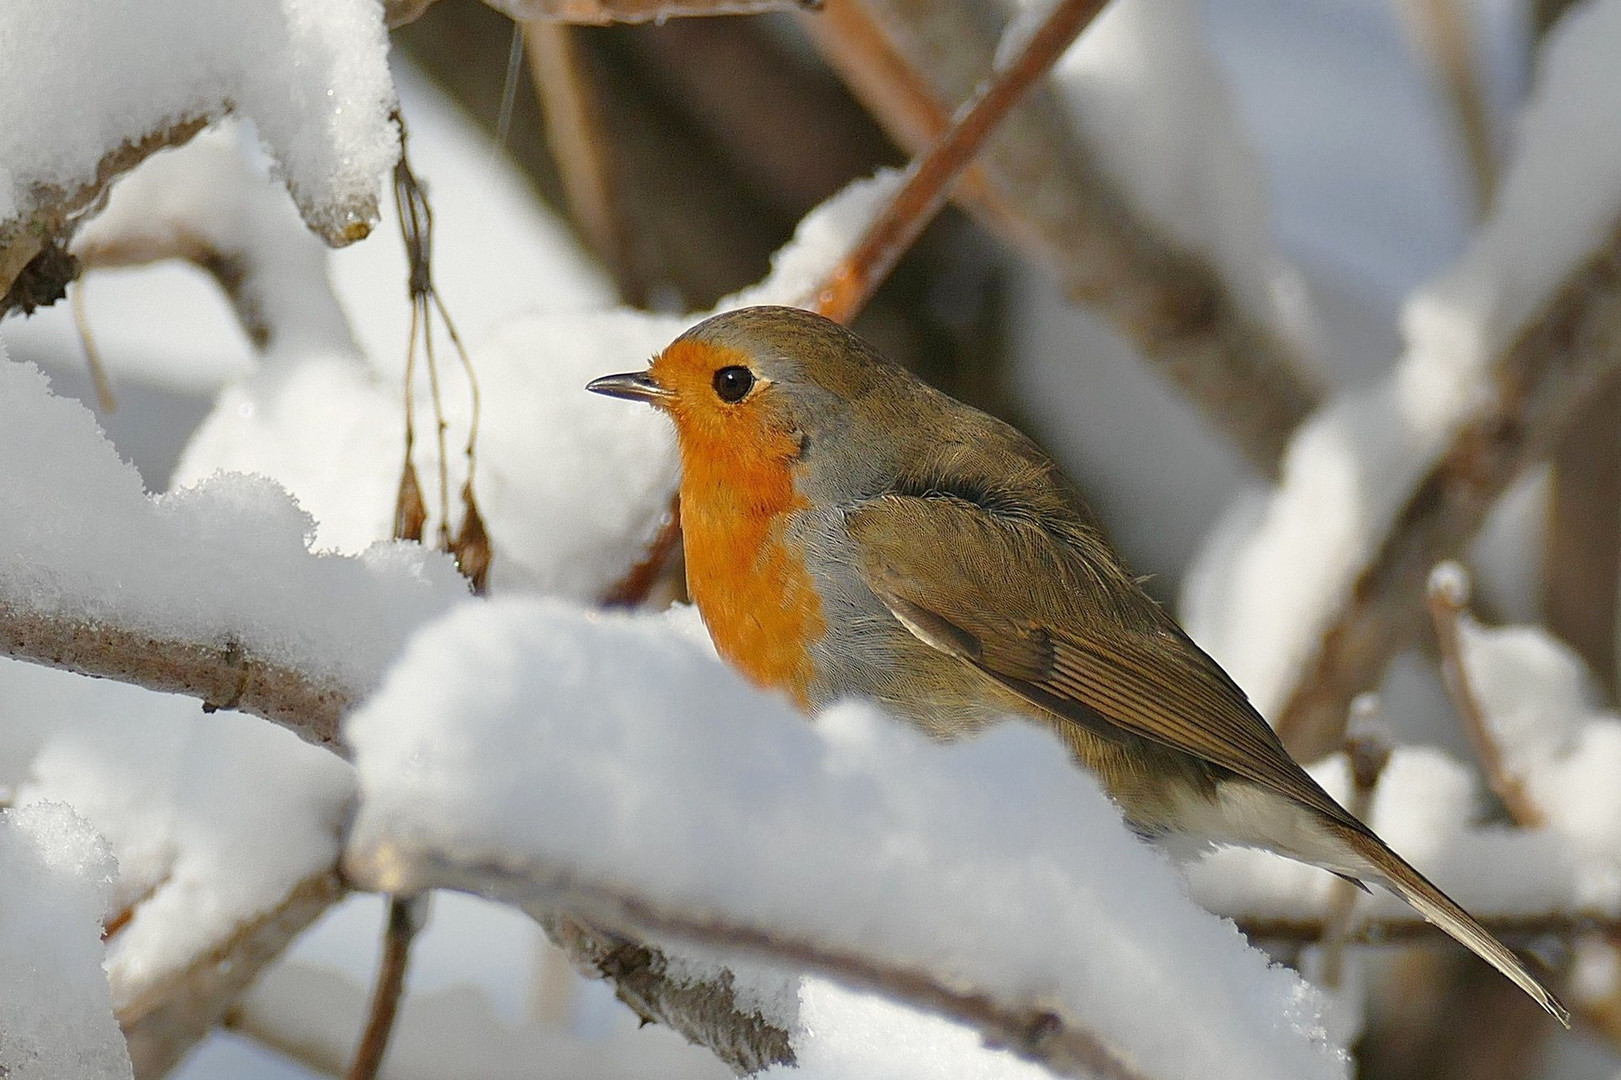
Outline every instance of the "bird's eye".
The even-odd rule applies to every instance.
[[[744,366],[728,366],[717,371],[713,379],[713,386],[718,396],[727,403],[736,403],[742,400],[755,385],[755,377],[751,370]]]

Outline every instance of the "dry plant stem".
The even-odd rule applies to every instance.
[[[431,852],[413,852],[386,845],[362,852],[352,849],[345,857],[345,870],[351,880],[385,888],[449,888],[473,893],[523,908],[544,925],[557,919],[556,911],[576,912],[601,935],[603,926],[634,935],[687,942],[700,947],[742,954],[795,969],[815,971],[848,985],[872,990],[971,1026],[991,1045],[1006,1048],[1061,1075],[1130,1080],[1143,1075],[1076,1019],[1062,1017],[1041,1003],[1005,1001],[937,979],[933,974],[765,928],[727,922],[706,913],[689,913],[619,888],[581,880],[565,867],[484,863],[445,858]],[[681,1033],[724,1056],[733,1050],[742,1017],[734,1007],[722,1031],[695,1024]],[[566,934],[559,943],[569,948]]]
[[[1277,729],[1294,756],[1310,762],[1339,744],[1350,699],[1374,685],[1390,658],[1417,638],[1424,628],[1423,599],[1428,570],[1443,559],[1458,557],[1478,530],[1493,504],[1525,468],[1550,456],[1570,420],[1599,385],[1621,367],[1621,233],[1612,233],[1598,250],[1567,279],[1494,366],[1492,403],[1459,431],[1404,506],[1377,553],[1355,582],[1345,607],[1330,622],[1315,656],[1306,666],[1292,696],[1277,718]]]
[[[1441,668],[1445,684],[1491,789],[1502,801],[1513,821],[1523,828],[1539,828],[1545,824],[1545,814],[1528,796],[1518,779],[1509,772],[1472,685],[1463,652],[1461,622],[1466,616],[1467,597],[1457,595],[1442,582],[1433,581],[1428,593],[1428,605],[1441,652]]]
[[[153,1080],[167,1074],[186,1052],[224,1017],[236,1000],[259,973],[282,953],[286,946],[344,893],[334,872],[323,871],[299,883],[275,908],[236,928],[230,936],[199,957],[187,969],[157,984],[141,988],[117,1013],[129,1047],[136,1080]]]
[[[1290,433],[1318,402],[1319,390],[1290,345],[1244,310],[1209,263],[1168,243],[1105,176],[1049,89],[1037,88],[1009,115],[955,191],[956,200],[1031,261],[1055,274],[1073,298],[1098,306],[1152,364],[1178,385],[1263,475],[1274,475]],[[829,0],[824,13],[803,23],[844,79],[898,142],[918,153],[947,130],[953,104],[971,92],[996,51],[1004,24],[992,8],[969,0]]]
[[[0,603],[0,654],[99,678],[109,678],[162,692],[186,694],[201,699],[207,712],[226,707],[256,715],[287,728],[304,740],[347,756],[339,741],[339,717],[360,694],[357,688],[322,682],[300,671],[274,664],[236,646],[210,646],[183,640],[167,640],[137,629],[17,610]]]
[[[1475,50],[1469,24],[1469,10],[1458,0],[1406,0],[1402,5],[1410,33],[1441,86],[1457,128],[1458,136],[1464,150],[1475,195],[1477,217],[1484,217],[1494,199],[1497,177],[1489,115],[1481,81],[1477,73]]]
[[[374,1080],[380,1071],[403,992],[411,945],[421,925],[425,895],[390,895],[381,959],[366,1025],[345,1080]]]
[[[70,300],[75,327],[86,359],[99,407],[103,413],[109,414],[115,411],[117,406],[100,352],[96,344],[85,307],[85,284],[82,276],[70,288]]]
[[[847,324],[870,299],[875,290],[942,208],[954,182],[980,150],[989,135],[1025,93],[1048,70],[1105,5],[1106,0],[1060,0],[1014,61],[985,81],[972,99],[961,108],[949,130],[909,167],[901,189],[821,287],[811,306],[827,317]]]
[[[610,138],[576,30],[564,23],[534,18],[523,25],[531,79],[544,115],[546,139],[560,176],[570,216],[595,256],[610,270],[625,303],[638,307],[647,306],[647,284],[633,274],[625,225],[619,210]]]

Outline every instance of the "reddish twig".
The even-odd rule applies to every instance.
[[[1052,65],[1101,10],[1107,0],[1060,0],[1014,61],[985,81],[972,99],[961,108],[949,130],[921,157],[913,160],[900,190],[847,256],[820,287],[809,306],[829,318],[848,324],[946,202],[952,185],[971,162],[997,124]]]
[[[645,601],[681,542],[680,501],[678,492],[672,499],[660,529],[641,560],[613,585],[604,596],[603,603],[611,607],[636,607]]]
[[[426,895],[392,895],[389,899],[382,954],[366,1026],[345,1080],[375,1080],[385,1055],[403,992],[411,945],[423,922],[426,900]]]

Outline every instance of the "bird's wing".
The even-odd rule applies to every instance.
[[[1057,537],[1029,517],[993,511],[955,497],[886,495],[850,509],[845,520],[860,549],[864,580],[901,623],[923,642],[968,664],[1036,706],[1101,734],[1127,732],[1191,755],[1274,790],[1359,829],[1363,828],[1297,765],[1239,687],[1141,591],[1101,541],[1083,534]]]

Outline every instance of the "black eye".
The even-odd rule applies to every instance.
[[[746,396],[755,384],[755,376],[749,368],[742,366],[728,366],[717,371],[713,379],[713,386],[718,396],[727,403],[737,403]]]

